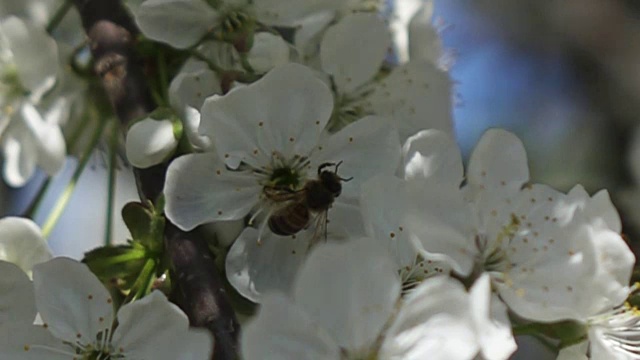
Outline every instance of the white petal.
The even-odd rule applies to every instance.
[[[194,108],[187,106],[185,110],[183,121],[183,125],[184,131],[187,137],[191,143],[196,149],[204,151],[206,150],[211,151],[215,151],[212,148],[211,139],[206,136],[201,136],[198,131],[199,124],[201,119],[200,112]]]
[[[334,340],[319,326],[310,319],[308,315],[287,297],[273,294],[265,296],[260,311],[253,321],[246,325],[243,329],[240,340],[242,356],[246,360],[289,360],[340,359],[340,350]]]
[[[382,246],[388,248],[396,260],[398,269],[413,265],[418,255],[418,251],[414,247],[408,236],[404,222],[407,209],[408,198],[403,180],[392,176],[384,176],[380,175],[369,180],[362,186],[361,205],[363,218],[370,237]]]
[[[315,145],[333,110],[333,98],[331,92],[325,84],[318,80],[310,69],[297,64],[290,63],[274,68],[260,80],[248,86],[237,89],[222,97],[213,97],[206,100],[201,112],[202,117],[200,132],[214,140],[216,148],[223,154],[228,165],[237,164],[239,159],[258,167],[265,165],[275,150],[290,160],[295,153],[305,157]]]
[[[326,11],[332,11],[344,6],[344,0],[325,0],[321,1],[313,0],[287,1],[275,0],[254,0],[253,3],[257,18],[262,22],[270,25],[291,26],[296,24],[298,20],[317,12]]]
[[[17,68],[21,84],[31,91],[41,93],[49,88],[53,85],[57,71],[58,61],[57,47],[54,39],[49,36],[44,29],[13,16],[9,16],[0,22],[0,32],[6,39],[13,56],[13,60]]]
[[[66,144],[61,130],[59,126],[45,122],[34,106],[28,103],[24,103],[21,108],[21,114],[26,126],[32,133],[35,141],[37,152],[37,163],[48,175],[54,175],[61,169],[64,164],[66,153]]]
[[[233,244],[226,257],[226,274],[229,281],[240,294],[252,301],[260,303],[265,292],[276,291],[287,293],[290,289],[294,278],[305,257],[308,246],[308,237],[298,233],[296,238],[276,236],[266,229],[260,244],[258,244],[258,230],[247,227]]]
[[[73,358],[72,348],[54,337],[48,330],[41,326],[28,323],[14,323],[0,326],[0,358],[4,359],[19,360],[68,360]]]
[[[208,330],[200,328],[190,328],[188,331],[178,334],[173,342],[178,344],[182,347],[177,349],[176,360],[197,360],[210,359],[214,346],[214,340],[211,334]]]
[[[27,324],[32,324],[36,314],[36,309],[33,285],[26,273],[14,264],[0,260],[0,273],[2,273],[0,280],[0,325],[16,322]]]
[[[169,302],[165,296],[159,291],[154,291],[143,299],[123,306],[118,313],[118,326],[113,335],[112,343],[116,349],[122,349],[127,358],[154,359],[160,358],[173,359],[178,359],[178,355],[192,342],[184,336],[188,334],[188,320],[186,315],[175,305]],[[196,353],[206,353],[212,349],[211,340],[196,334],[197,339],[203,340],[194,344]]]
[[[3,173],[5,181],[9,186],[18,187],[24,186],[34,173],[36,168],[37,154],[37,150],[35,142],[31,134],[27,133],[25,128],[18,131],[11,130],[11,134],[8,130],[4,135],[6,137],[1,145],[4,158],[4,164]]]
[[[167,171],[164,193],[166,197],[166,203],[165,212],[175,225],[184,230],[190,230],[203,223],[219,220],[233,220],[243,218],[258,202],[261,188],[252,174],[245,171],[228,171],[225,166],[218,158],[215,153],[207,152],[208,153],[184,155],[172,161]]]
[[[352,240],[341,244],[329,243],[316,247],[311,253],[301,269],[294,285],[294,301],[309,314],[311,318],[326,329],[340,345],[348,350],[362,349],[371,346],[388,320],[399,296],[401,286],[393,260],[387,252],[377,247],[371,239],[364,238]]]
[[[437,129],[449,133],[453,133],[453,118],[452,114],[453,108],[451,96],[452,83],[449,74],[439,69],[429,62],[423,61],[412,61],[396,68],[376,86],[374,91],[367,99],[367,105],[374,114],[391,117],[397,126],[403,141],[420,130],[429,129]]]
[[[442,43],[439,34],[432,24],[433,8],[434,8],[433,1],[425,1],[411,19],[408,29],[409,47],[409,58],[412,60],[426,60],[437,66],[443,54]]]
[[[150,118],[146,118],[137,122],[128,130],[126,138],[126,150],[127,158],[132,165],[138,168],[147,168],[159,164],[172,155],[178,144],[178,140],[174,134],[174,126],[170,120],[157,120]]]
[[[485,132],[473,151],[470,158],[467,176],[469,183],[475,186],[487,188],[497,188],[506,185],[518,188],[529,180],[529,172],[526,151],[521,141],[513,134],[507,131],[500,129],[491,129]]]
[[[442,183],[448,183],[458,188],[463,178],[463,173],[462,156],[458,147],[454,140],[447,134],[441,131],[432,129],[433,130],[424,130],[419,132],[408,139],[403,147],[404,169],[404,175],[405,179],[409,180],[417,178],[430,179],[435,182]]]
[[[35,265],[33,274],[37,308],[43,320],[48,326],[49,331],[57,338],[74,343],[88,344],[94,342],[98,333],[107,329],[111,328],[113,319],[113,302],[109,293],[95,275],[91,273],[87,266],[74,260],[66,258],[55,258],[47,262]]]
[[[489,275],[485,274],[478,278],[469,291],[470,295],[469,300],[470,301],[471,313],[475,323],[478,340],[484,360],[506,360],[516,350],[517,346],[511,330],[511,325],[507,313],[507,308],[497,297],[492,295]]]
[[[379,174],[393,174],[397,168],[400,157],[400,145],[397,132],[387,119],[374,116],[368,116],[349,125],[338,132],[325,138],[315,150],[311,157],[310,169],[315,169],[321,164],[327,162],[337,163],[342,161],[339,175],[345,178],[354,177],[351,181],[342,183],[342,193],[348,195],[356,197],[360,195],[360,185],[373,176]]]
[[[135,17],[136,22],[145,36],[153,40],[167,43],[172,46],[181,49],[187,48],[197,43],[211,28],[215,26],[219,17],[216,11],[207,4],[207,2],[200,0],[146,0],[139,7]]]
[[[280,36],[272,34],[268,32],[260,32],[254,35],[253,45],[249,51],[247,59],[252,68],[259,73],[265,73],[275,67],[289,62],[290,54],[289,46]]]
[[[470,318],[469,312],[468,295],[461,283],[444,276],[437,276],[424,281],[407,297],[393,323],[387,331],[380,352],[380,358],[394,360],[404,360],[435,359],[439,360],[460,359],[472,359],[479,349],[473,324]]]
[[[323,31],[335,18],[335,13],[332,11],[325,11],[321,12],[317,12],[309,16],[295,22],[296,31],[294,35],[294,44],[301,56],[302,60],[306,63],[311,60],[311,56],[317,53],[322,39]]]
[[[188,106],[199,110],[202,106],[206,98],[216,94],[223,94],[220,85],[220,80],[215,72],[207,68],[191,71],[181,71],[172,79],[169,89],[169,94],[171,106],[181,114]]]
[[[383,21],[375,14],[358,13],[344,17],[338,24],[331,26],[325,33],[321,45],[320,55],[323,69],[326,73],[332,75],[340,94],[349,94],[362,85],[373,78],[380,68],[391,43],[389,31]]]
[[[474,241],[473,216],[460,190],[448,184],[442,184],[420,181],[412,181],[407,188],[409,202],[405,221],[409,235],[417,249],[428,257],[437,255],[442,256],[440,260],[449,263],[453,270],[466,277],[471,272],[478,254]]]
[[[24,272],[31,273],[33,266],[38,263],[44,262],[51,259],[52,255],[48,246],[41,233],[40,229],[34,222],[27,218],[11,217],[0,218],[0,259],[14,263],[21,268]]]

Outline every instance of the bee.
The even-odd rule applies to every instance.
[[[348,182],[354,178],[343,178],[338,175],[338,169],[342,161],[335,163],[322,163],[316,171],[319,178],[307,181],[301,189],[297,190],[285,189],[273,187],[266,189],[267,197],[276,202],[284,202],[283,206],[274,211],[267,220],[270,230],[275,234],[283,236],[291,236],[308,227],[313,218],[317,219],[316,231],[323,228],[326,236],[327,217],[328,211],[342,190],[342,182]],[[331,166],[335,167],[333,171],[324,170]]]

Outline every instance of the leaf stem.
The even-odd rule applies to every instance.
[[[70,181],[61,195],[56,202],[53,209],[46,220],[42,228],[43,237],[48,238],[70,200],[72,194],[82,173],[88,162],[93,151],[96,147],[100,139],[107,122],[108,121],[102,121],[98,126],[94,133],[89,145],[81,157],[78,165]]]
[[[112,244],[113,215],[115,200],[116,174],[116,167],[117,156],[116,147],[118,143],[118,123],[114,121],[113,124],[109,144],[108,184],[107,193],[107,206],[106,213],[105,234],[104,245],[107,246]]]
[[[65,0],[63,4],[57,9],[53,16],[50,20],[46,27],[47,33],[51,34],[64,18],[68,11],[73,5],[72,0]]]

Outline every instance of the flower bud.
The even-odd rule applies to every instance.
[[[179,136],[174,135],[174,124],[169,120],[155,120],[150,117],[136,123],[130,128],[126,138],[126,152],[129,162],[136,167],[141,168],[147,168],[160,163],[170,156],[177,147]]]

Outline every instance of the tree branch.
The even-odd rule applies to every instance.
[[[139,31],[119,0],[73,0],[79,12],[88,37],[96,74],[101,78],[103,86],[115,112],[125,129],[131,121],[152,111],[155,107],[147,85],[143,71],[134,51],[134,43]],[[213,258],[204,239],[195,232],[183,232],[167,220],[165,231],[165,246],[172,264],[176,294],[171,297],[180,299],[179,303],[189,318],[192,326],[207,328],[214,336],[215,341],[213,358],[217,360],[233,359],[237,358],[237,336],[239,328],[234,312],[226,298],[222,280],[217,272]],[[156,200],[162,191],[167,167],[166,163],[146,169],[134,169],[138,191],[142,200]]]

